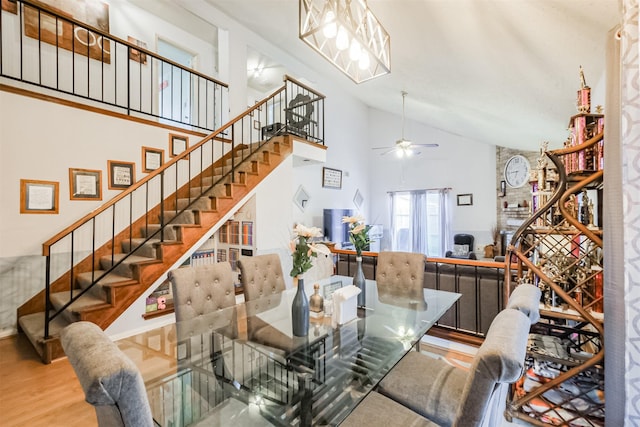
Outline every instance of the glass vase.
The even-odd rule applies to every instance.
[[[291,308],[292,316],[292,331],[294,336],[303,337],[308,335],[309,327],[309,303],[304,288],[304,281],[302,277],[298,276],[298,280],[297,291],[294,297]]]
[[[361,291],[357,297],[357,303],[358,307],[366,307],[366,283],[365,278],[362,267],[362,257],[358,256],[356,259],[356,270],[353,279],[353,285],[357,287]]]

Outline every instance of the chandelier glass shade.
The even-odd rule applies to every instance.
[[[299,38],[327,59],[356,83],[360,83],[390,72],[390,39],[389,35],[369,8],[365,0],[299,0]]]

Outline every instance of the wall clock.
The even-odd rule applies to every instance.
[[[519,188],[529,181],[530,168],[530,164],[527,158],[521,155],[513,155],[506,163],[504,173],[505,180],[508,185],[513,188]]]

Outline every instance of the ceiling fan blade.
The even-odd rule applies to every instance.
[[[428,144],[411,144],[412,147],[437,147],[440,145],[436,143],[430,143]]]
[[[391,147],[393,148],[388,148],[387,151],[385,151],[381,153],[379,154],[383,156],[387,154],[388,154],[397,150],[396,147]]]
[[[396,148],[394,147],[373,147],[372,150],[387,150],[392,148]]]

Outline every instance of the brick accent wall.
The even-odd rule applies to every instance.
[[[506,185],[506,196],[500,197],[500,184],[504,177],[504,170],[506,162],[514,155],[520,154],[528,159],[532,170],[535,169],[539,155],[538,151],[524,151],[498,146],[496,149],[496,188],[498,193],[496,209],[497,227],[503,233],[512,233],[516,231],[522,221],[530,215],[531,197],[531,185],[527,184],[519,188],[512,188]],[[525,199],[529,207],[517,209],[512,208],[504,209],[504,203],[506,202],[510,205],[518,205],[523,206]],[[501,241],[498,241],[498,252],[501,254],[505,252]]]

